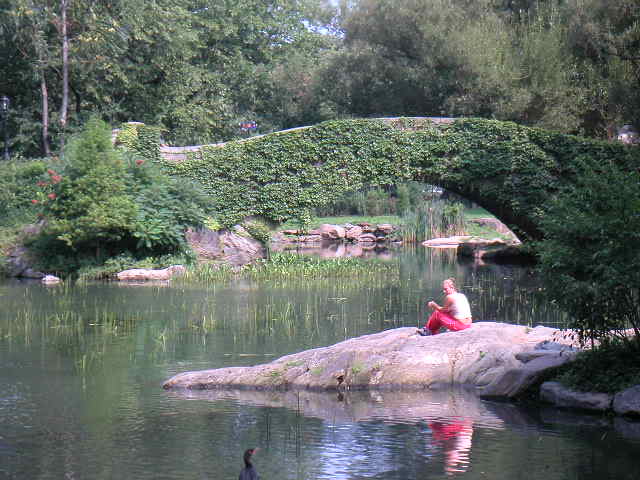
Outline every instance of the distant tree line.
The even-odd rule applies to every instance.
[[[640,5],[634,0],[343,0],[337,3],[327,0],[0,0],[0,92],[13,100],[8,124],[12,151],[29,157],[56,154],[64,147],[64,140],[96,112],[112,124],[136,120],[162,127],[167,143],[183,145],[221,141],[240,135],[239,122],[255,121],[263,132],[339,118],[381,116],[480,116],[603,138],[625,123],[640,125]]]

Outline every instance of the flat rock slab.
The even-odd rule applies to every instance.
[[[478,322],[466,330],[423,337],[416,334],[416,328],[407,327],[394,329],[350,339],[331,346],[309,350],[282,357],[269,363],[248,367],[231,367],[178,374],[164,383],[164,389],[230,389],[285,390],[295,389],[325,391],[356,390],[415,390],[450,385],[458,385],[474,388],[480,395],[490,397],[514,397],[526,390],[546,369],[557,366],[572,359],[576,352],[570,336],[561,330],[545,327],[532,328],[493,322]]]

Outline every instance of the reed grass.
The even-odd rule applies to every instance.
[[[436,199],[432,199],[404,212],[401,218],[400,231],[403,240],[407,242],[421,242],[432,238],[447,237],[455,235],[463,235],[466,229],[464,211],[464,206],[459,203],[452,203]]]

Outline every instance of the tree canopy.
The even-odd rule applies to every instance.
[[[354,0],[335,2],[327,0],[114,0],[110,2],[66,0],[0,0],[0,49],[5,60],[0,65],[0,92],[13,99],[8,124],[12,152],[32,156],[56,154],[63,149],[65,136],[75,131],[95,112],[113,124],[133,120],[161,126],[165,142],[178,145],[218,142],[239,136],[239,121],[256,121],[261,133],[343,117],[396,116],[467,116],[492,118],[604,138],[622,124],[639,124],[640,96],[636,88],[640,79],[640,58],[637,54],[640,8],[634,0],[431,0]]]

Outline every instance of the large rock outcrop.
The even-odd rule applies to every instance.
[[[463,331],[424,337],[416,335],[416,329],[407,327],[394,329],[350,339],[328,347],[318,348],[282,357],[270,363],[248,367],[232,367],[178,374],[165,382],[164,389],[225,389],[287,390],[291,389],[336,391],[345,390],[412,390],[453,385],[471,387],[482,396],[512,398],[522,393],[537,380],[547,368],[559,365],[573,358],[575,351],[569,336],[558,330],[546,327],[531,328],[500,323],[480,322]]]
[[[199,262],[209,262],[225,264],[236,267],[251,263],[256,260],[265,257],[265,248],[259,241],[253,238],[241,226],[237,226],[232,230],[226,229],[215,231],[206,228],[198,230],[191,230],[187,231],[186,236],[187,241],[198,256]]]

